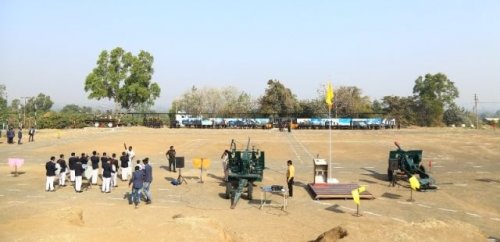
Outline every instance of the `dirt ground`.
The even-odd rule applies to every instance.
[[[26,134],[23,145],[8,145],[3,135],[0,146],[0,241],[269,241],[311,241],[332,228],[339,226],[348,233],[341,241],[486,241],[500,238],[500,131],[444,128],[422,128],[395,130],[332,130],[332,157],[334,177],[344,183],[355,183],[368,186],[367,190],[375,196],[375,200],[361,200],[361,217],[354,216],[356,207],[352,200],[313,200],[305,185],[312,182],[313,172],[312,158],[317,157],[329,159],[329,130],[294,130],[290,133],[273,130],[244,130],[154,129],[133,127],[112,129],[90,128],[75,130],[39,130],[33,143],[28,143]],[[71,186],[57,188],[56,192],[45,192],[45,162],[53,155],[98,151],[110,153],[122,153],[124,142],[133,146],[138,158],[149,157],[153,167],[154,179],[152,185],[153,203],[149,205],[142,203],[136,210],[123,196],[130,190],[125,182],[119,180],[119,186],[109,194],[101,193],[98,187],[76,194]],[[225,188],[222,182],[223,173],[220,158],[222,151],[228,148],[232,138],[236,140],[239,149],[245,148],[248,137],[255,148],[265,151],[266,167],[263,182],[256,185],[285,184],[286,160],[293,159],[296,169],[295,193],[284,212],[278,205],[260,208],[260,191],[256,189],[253,201],[241,199],[235,209],[230,209],[230,201],[223,198]],[[432,163],[431,174],[439,187],[437,191],[413,193],[414,202],[408,202],[410,192],[405,181],[399,186],[389,187],[386,176],[388,154],[396,140],[406,149],[423,149],[423,164]],[[186,168],[181,171],[189,184],[174,186],[169,182],[178,175],[166,170],[167,161],[164,154],[170,145],[174,145],[178,156],[186,157]],[[211,160],[211,166],[203,174],[204,183],[198,183],[200,172],[192,167],[192,158],[203,157]],[[25,158],[25,164],[18,170],[22,173],[15,178],[11,172],[15,170],[7,165],[7,158]],[[281,201],[281,197],[274,195],[268,199],[277,205]]]

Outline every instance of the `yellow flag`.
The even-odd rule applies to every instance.
[[[420,184],[417,178],[415,177],[417,176],[412,176],[409,180],[411,188],[414,190],[416,190],[420,188]]]
[[[363,193],[366,189],[366,187],[364,186],[360,186],[358,189],[359,194]]]
[[[360,196],[358,190],[359,189],[355,189],[351,191],[351,192],[353,199],[354,203],[357,203],[355,204],[360,205]]]
[[[331,110],[333,104],[334,94],[333,88],[331,84],[331,82],[329,82],[327,88],[325,96],[325,100],[327,104],[329,109]]]

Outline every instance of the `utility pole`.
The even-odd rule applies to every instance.
[[[28,98],[32,98],[30,97],[22,97],[20,98],[24,99],[23,114],[23,121],[22,128],[24,128],[26,124],[25,122],[26,114],[26,101]]]
[[[476,118],[476,129],[480,128],[479,127],[478,125],[479,125],[478,108],[478,98],[476,93],[474,96],[474,106]]]

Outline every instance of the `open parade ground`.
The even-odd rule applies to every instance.
[[[7,241],[290,241],[308,241],[316,239],[320,234],[340,225],[349,234],[342,240],[349,241],[485,241],[489,238],[500,238],[500,132],[492,130],[480,130],[449,128],[420,128],[377,130],[332,130],[332,175],[342,183],[354,183],[367,186],[367,190],[375,196],[374,200],[361,200],[360,216],[355,216],[356,206],[351,199],[331,199],[313,200],[306,184],[313,182],[313,157],[329,159],[329,130],[294,130],[290,133],[271,129],[153,129],[141,127],[122,127],[118,128],[91,128],[67,130],[39,130],[34,141],[21,144],[6,144],[4,135],[0,148],[0,241]],[[45,164],[51,156],[65,155],[67,160],[71,152],[88,154],[93,151],[122,154],[124,142],[134,148],[137,160],[149,157],[153,169],[152,204],[141,203],[137,209],[128,203],[126,196],[130,189],[127,182],[119,180],[118,187],[102,194],[98,185],[77,194],[71,186],[57,187],[55,192],[45,192]],[[265,151],[264,181],[258,182],[251,202],[243,197],[234,209],[230,209],[230,201],[224,198],[225,187],[220,156],[234,138],[238,149],[245,149],[250,137],[250,147]],[[423,149],[423,162],[439,189],[425,192],[413,192],[414,201],[410,202],[410,190],[406,181],[400,181],[392,188],[387,180],[388,151],[395,149],[393,142],[398,141],[404,149]],[[260,185],[285,185],[286,163],[290,158],[294,163],[296,172],[293,198],[288,199],[288,205],[285,211],[278,206],[283,199],[277,195],[267,196],[268,201],[277,205],[260,208]],[[175,186],[170,183],[179,174],[168,171],[165,153],[172,144],[175,148],[178,156],[184,156],[186,163],[182,173],[188,184]],[[192,159],[201,157],[209,159],[212,164],[202,173],[204,183],[200,183],[200,170],[193,168]],[[24,162],[16,178],[7,162],[8,158],[23,158]]]

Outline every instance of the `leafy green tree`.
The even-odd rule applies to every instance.
[[[413,97],[386,96],[382,98],[382,109],[386,114],[386,118],[395,118],[398,122],[404,126],[415,124],[416,120],[416,115],[414,111],[416,105]]]
[[[374,113],[379,114],[384,112],[382,102],[381,102],[378,100],[374,100],[372,103],[372,104],[371,108]]]
[[[54,103],[50,98],[50,96],[48,96],[42,93],[40,93],[35,97],[31,98],[27,100],[26,105],[26,113],[30,115],[34,114],[36,112],[39,114],[47,112],[50,110]]]
[[[464,108],[459,108],[456,104],[452,103],[444,113],[443,116],[443,120],[444,122],[447,126],[452,125],[460,125],[466,123],[467,118],[465,112]]]
[[[10,108],[11,112],[21,112],[19,111],[23,108],[22,107],[20,99],[16,99],[18,98],[14,99],[11,102]]]
[[[61,109],[60,113],[67,113],[71,114],[72,113],[77,113],[88,114],[92,113],[92,109],[93,108],[84,106],[80,107],[79,105],[74,104],[70,104],[65,106]]]
[[[317,100],[319,99],[312,99],[300,100],[299,103],[300,106],[298,116],[301,117],[307,118],[318,117],[326,117],[328,116],[328,112],[325,107],[326,105],[324,99],[324,98]]]
[[[252,112],[254,106],[251,96],[244,92],[239,91],[237,88],[232,86],[220,89],[218,88],[210,88],[206,87],[198,90],[194,85],[191,89],[183,93],[181,97],[172,102],[172,108],[171,113],[175,113],[177,111],[182,111],[190,114],[197,115],[202,113],[206,116],[224,116],[224,117],[237,115],[241,116],[242,113],[247,113]]]
[[[6,123],[9,111],[8,109],[7,98],[6,88],[5,85],[1,84],[0,85],[0,123]],[[0,128],[1,130],[1,125]]]
[[[442,124],[444,112],[445,108],[449,107],[459,95],[458,89],[457,89],[452,81],[450,81],[446,75],[442,73],[438,73],[434,75],[426,73],[425,78],[421,76],[417,78],[413,89],[413,93],[416,98],[418,117],[418,124],[425,126],[438,126]]]
[[[285,87],[279,80],[269,80],[267,83],[267,87],[263,96],[259,100],[260,108],[260,112],[264,114],[276,114],[281,117],[293,115],[298,112],[300,107],[297,99],[290,89]]]
[[[86,78],[84,90],[90,92],[88,98],[100,100],[106,98],[115,101],[116,109],[123,108],[129,110],[143,103],[154,104],[154,100],[159,97],[161,90],[157,83],[151,81],[153,73],[153,57],[148,52],[141,50],[139,54],[135,56],[119,47],[117,47],[110,52],[103,50],[98,58],[97,65]]]
[[[351,116],[349,117],[357,116],[361,113],[372,113],[370,97],[362,95],[362,91],[360,88],[353,86],[341,86],[335,91],[334,104],[334,108],[335,116]]]

